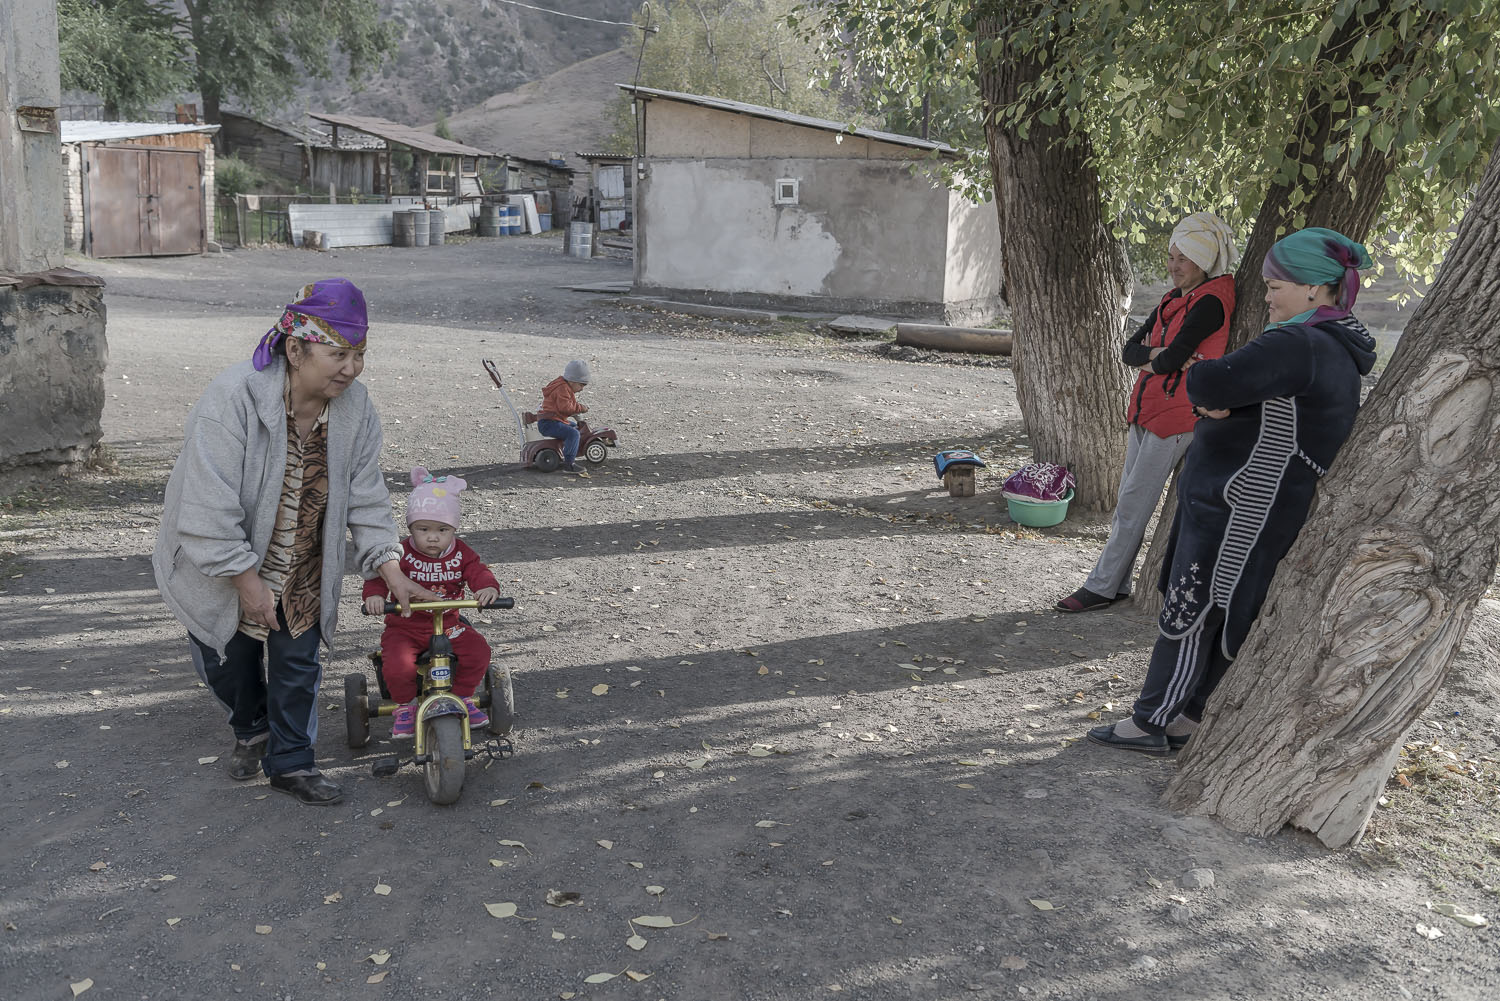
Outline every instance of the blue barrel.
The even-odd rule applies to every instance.
[[[540,230],[544,232],[552,229],[552,217],[550,213],[539,213],[539,222]]]
[[[507,217],[507,234],[512,235],[520,235],[524,233],[525,229],[523,211],[523,206],[516,204],[506,205]]]

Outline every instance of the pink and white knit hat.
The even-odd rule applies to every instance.
[[[432,521],[447,525],[457,530],[460,524],[460,504],[458,494],[467,487],[466,480],[456,476],[435,477],[424,467],[418,466],[411,469],[411,481],[414,488],[407,505],[406,520],[408,525],[416,521]]]

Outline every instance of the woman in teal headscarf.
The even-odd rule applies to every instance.
[[[1091,742],[1162,755],[1183,745],[1196,727],[1209,694],[1232,662],[1263,602],[1277,566],[1302,528],[1317,485],[1350,432],[1360,403],[1361,377],[1373,368],[1376,344],[1351,311],[1359,288],[1359,270],[1373,266],[1365,247],[1331,230],[1311,227],[1290,235],[1273,246],[1262,266],[1271,323],[1252,343],[1221,358],[1192,363],[1185,379],[1186,392],[1200,418],[1179,480],[1177,513],[1160,585],[1165,601],[1147,677],[1131,718],[1089,731]]]

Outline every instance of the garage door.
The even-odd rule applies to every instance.
[[[202,253],[206,248],[205,209],[201,185],[203,153],[189,150],[95,146],[84,148],[85,252],[94,257],[146,256]]]

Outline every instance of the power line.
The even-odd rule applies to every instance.
[[[537,6],[517,0],[498,0],[498,2],[573,19],[608,25],[633,27],[645,31],[655,32],[659,29],[652,27],[643,28],[633,22],[623,22],[607,20],[550,9]]]

